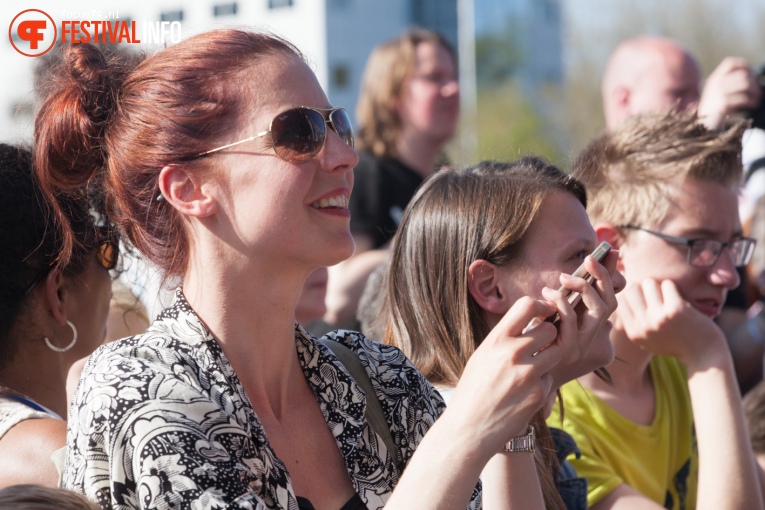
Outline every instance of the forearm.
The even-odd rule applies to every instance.
[[[729,353],[722,350],[707,361],[687,366],[699,456],[699,472],[697,509],[763,509],[763,503],[758,474],[746,431],[743,411],[731,359]]]
[[[533,453],[515,452],[513,453],[502,453],[494,455],[483,470],[481,477],[483,484],[483,506],[484,510],[505,509],[545,509],[544,502]]]
[[[482,450],[479,439],[468,433],[456,433],[443,415],[427,433],[417,448],[385,508],[389,510],[401,509],[406,510],[415,507],[422,510],[437,509],[449,510],[454,509],[464,510],[468,505],[482,469],[490,457]]]

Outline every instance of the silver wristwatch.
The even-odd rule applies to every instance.
[[[533,426],[529,425],[527,434],[522,436],[516,437],[509,440],[499,452],[535,452],[535,434]]]

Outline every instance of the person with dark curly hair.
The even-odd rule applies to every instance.
[[[33,173],[31,153],[25,149],[3,144],[0,148],[0,231],[5,242],[0,244],[0,459],[0,487],[20,483],[56,484],[59,476],[50,454],[64,446],[66,407],[65,382],[69,368],[77,360],[88,355],[103,342],[111,292],[109,272],[117,262],[117,244],[106,226],[97,225],[91,212],[91,202],[84,196],[60,193],[58,197],[62,214],[60,218],[71,232],[75,247],[65,263],[60,258],[62,243],[61,224],[56,221]]]

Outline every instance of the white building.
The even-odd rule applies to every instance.
[[[0,3],[0,21],[4,30],[10,26],[15,16],[25,9],[40,9],[50,15],[59,27],[64,20],[104,19],[136,21],[140,35],[143,25],[164,21],[180,21],[183,38],[219,26],[257,27],[269,30],[294,43],[306,56],[333,104],[345,106],[350,112],[354,111],[361,78],[367,57],[374,46],[401,33],[413,24],[439,30],[456,45],[457,23],[456,0],[134,0],[104,0],[98,3],[75,0],[60,2],[52,0],[23,1]],[[37,58],[20,55],[13,47],[9,38],[0,43],[0,60],[3,70],[0,79],[0,141],[12,143],[32,140],[34,103],[32,71]],[[151,51],[157,46],[145,45],[144,50]]]

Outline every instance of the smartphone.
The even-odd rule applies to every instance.
[[[598,263],[601,263],[612,249],[612,247],[608,242],[604,241],[590,254]],[[556,313],[543,320],[536,318],[531,321],[524,331],[526,331],[538,325],[542,322],[548,322],[556,324],[560,321],[560,315]],[[566,292],[566,300],[574,307],[581,301],[581,294],[561,287],[558,291],[562,292]],[[591,284],[594,282],[594,277],[586,271],[583,262],[571,276],[577,277],[581,277]]]

